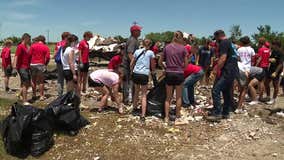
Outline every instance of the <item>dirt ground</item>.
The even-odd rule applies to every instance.
[[[230,119],[224,120],[220,123],[209,123],[194,114],[187,114],[188,110],[183,110],[184,117],[188,124],[176,126],[169,126],[163,123],[163,121],[154,117],[147,117],[145,126],[141,124],[138,117],[134,117],[131,115],[119,115],[114,111],[99,113],[91,112],[87,110],[81,112],[91,123],[91,124],[82,129],[78,135],[74,137],[58,134],[54,135],[55,145],[47,152],[39,158],[49,160],[74,159],[99,160],[162,160],[166,159],[183,160],[193,159],[204,160],[210,159],[235,160],[239,159],[256,160],[264,159],[271,160],[278,160],[284,159],[284,118],[271,113],[266,109],[284,108],[284,97],[279,97],[275,105],[269,106],[264,104],[246,107],[248,113],[240,114],[232,114]],[[8,94],[4,92],[3,79],[1,76],[0,81],[0,119],[5,118],[9,113],[10,105],[17,100],[15,94]],[[48,99],[43,102],[36,102],[32,105],[39,107],[43,107],[56,98],[56,80],[46,83],[46,92]],[[204,98],[206,102],[210,96],[210,89],[206,89],[199,86],[197,95],[201,102]],[[82,103],[90,108],[96,107],[96,98],[83,97]],[[8,155],[7,156],[2,141],[0,143],[0,159],[16,159]],[[11,88],[19,90],[19,77],[11,78]],[[32,156],[27,159],[34,159]]]

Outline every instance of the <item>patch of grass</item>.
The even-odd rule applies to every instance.
[[[16,102],[16,100],[3,98],[0,97],[0,107],[8,107],[12,104]]]

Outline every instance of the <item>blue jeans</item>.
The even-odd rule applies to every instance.
[[[202,71],[201,69],[198,73],[194,74],[192,74],[185,79],[184,84],[182,96],[183,98],[183,103],[186,105],[193,105],[195,104],[194,91],[194,85],[203,77],[204,73],[203,69]]]
[[[213,110],[212,114],[215,115],[219,116],[220,115],[229,115],[230,110],[233,104],[232,99],[232,95],[231,91],[233,86],[234,80],[226,80],[222,75],[220,78],[215,81],[212,91],[213,105]],[[224,104],[222,108],[221,99],[221,93],[222,93],[224,100]]]

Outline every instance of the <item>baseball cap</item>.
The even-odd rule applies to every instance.
[[[136,31],[141,31],[142,29],[142,27],[141,26],[134,24],[136,25],[131,26],[130,30],[131,32]]]
[[[270,47],[270,43],[269,42],[265,42],[264,44],[268,49]]]

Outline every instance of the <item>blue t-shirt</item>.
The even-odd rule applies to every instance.
[[[150,64],[151,58],[154,58],[155,56],[153,51],[149,50],[148,50],[142,54],[136,62],[136,64],[134,68],[133,72],[137,74],[149,75],[150,71]],[[136,50],[134,54],[134,58],[136,59],[143,51],[145,51],[144,47],[143,49]]]

